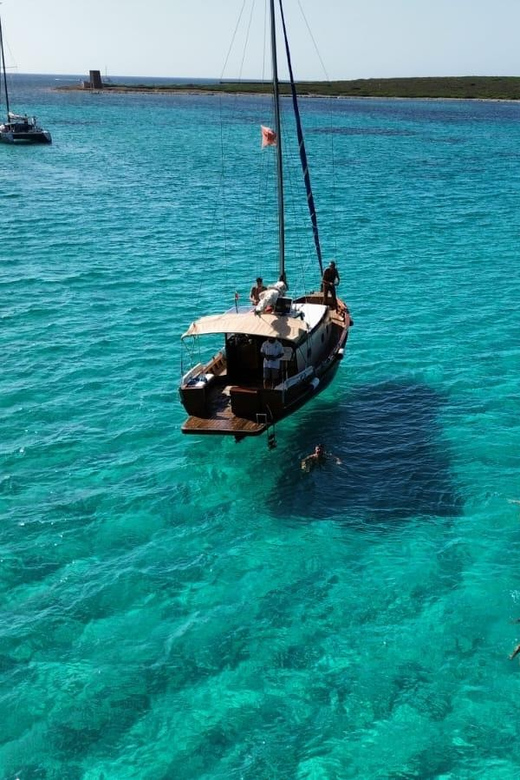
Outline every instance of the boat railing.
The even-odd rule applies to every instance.
[[[312,366],[308,366],[297,374],[290,377],[286,379],[277,385],[276,385],[274,389],[284,391],[296,386],[310,378],[314,373],[314,369]]]
[[[187,373],[183,375],[182,379],[181,384],[186,384],[192,379],[202,372],[204,367],[202,363],[198,363],[198,364],[192,367]]]

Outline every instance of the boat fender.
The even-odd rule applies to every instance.
[[[310,383],[312,388],[315,390],[317,389],[320,383],[320,380],[316,377],[312,379],[311,383]]]
[[[338,350],[338,358],[341,359],[344,357],[344,348],[342,348]]]

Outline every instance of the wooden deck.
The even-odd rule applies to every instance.
[[[351,321],[349,313],[342,301],[338,299],[338,311],[329,311],[331,330],[327,325],[328,340],[325,345],[323,333],[321,340],[325,350],[329,349],[328,355],[322,355],[316,370],[316,381],[304,381],[305,376],[293,386],[287,384],[283,390],[265,389],[258,373],[258,363],[252,362],[254,369],[250,374],[235,370],[230,373],[235,381],[228,375],[226,360],[220,352],[214,360],[203,367],[198,365],[198,374],[188,378],[179,389],[182,402],[189,416],[181,427],[183,434],[234,436],[238,439],[248,436],[257,436],[265,432],[272,425],[295,411],[330,382],[342,358]],[[322,293],[316,293],[306,297],[304,302],[322,304]],[[251,381],[242,382],[244,376]]]
[[[212,395],[210,405],[210,417],[202,417],[190,416],[182,426],[181,431],[186,434],[211,435],[218,434],[222,435],[245,436],[254,436],[262,434],[268,427],[267,423],[257,423],[244,418],[236,417],[231,411],[230,386],[227,386]]]

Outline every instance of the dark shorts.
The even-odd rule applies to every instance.
[[[280,369],[276,368],[264,367],[263,370],[263,375],[264,379],[273,381],[273,382],[277,380],[280,374]]]

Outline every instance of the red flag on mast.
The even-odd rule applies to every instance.
[[[262,148],[266,146],[272,146],[277,144],[277,137],[275,132],[271,128],[261,125],[262,141]]]

